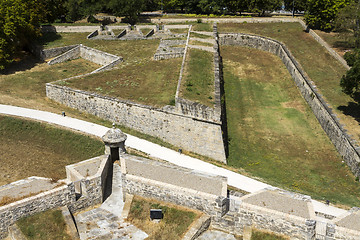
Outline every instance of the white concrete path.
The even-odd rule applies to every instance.
[[[210,174],[221,175],[227,177],[229,185],[248,192],[255,192],[265,188],[272,188],[272,186],[231,171],[197,159],[179,153],[175,151],[150,142],[133,136],[128,134],[126,145],[132,148],[140,150],[154,157],[162,159],[177,165]],[[101,137],[107,132],[108,128],[100,125],[69,117],[64,117],[59,114],[36,110],[0,104],[0,114],[19,116],[33,119],[55,124],[96,136]],[[315,211],[335,216],[339,216],[347,211],[345,210],[324,204],[315,200],[312,200]]]

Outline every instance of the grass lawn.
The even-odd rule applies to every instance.
[[[326,32],[318,30],[313,30],[324,40],[341,55],[343,56],[346,50],[348,50],[354,48],[354,39],[352,35],[348,34],[341,34],[337,32]]]
[[[201,34],[193,32],[190,33],[190,38],[198,38],[209,39],[213,39],[213,36],[205,35],[206,34]]]
[[[213,25],[210,23],[192,23],[192,31],[198,31],[213,32]]]
[[[174,28],[169,30],[173,33],[179,34],[184,33],[188,33],[188,30],[190,29],[186,28],[180,28],[178,29]]]
[[[182,60],[181,58],[171,59],[158,61],[150,60],[141,62],[136,64],[132,64],[113,70],[91,75],[78,79],[74,79],[67,81],[69,87],[90,91],[98,92],[98,93],[122,99],[128,99],[139,103],[159,107],[166,105],[173,104]]]
[[[189,227],[194,221],[200,217],[200,213],[194,211],[183,207],[161,202],[151,199],[147,199],[135,196],[131,205],[130,211],[127,220],[142,230],[146,232],[149,236],[146,240],[159,240],[163,239],[165,240],[170,239],[174,240],[181,239]],[[164,217],[159,223],[152,222],[150,219],[150,209],[162,209]]]
[[[203,46],[212,47],[215,45],[211,43],[198,41],[194,40],[190,40],[189,44],[192,45],[198,45]]]
[[[90,72],[100,67],[100,65],[87,61],[83,59],[77,59],[49,66],[47,63],[39,63],[30,69],[23,71],[1,75],[0,76],[0,95],[14,95],[25,100],[33,99],[31,100],[43,99],[46,97],[45,84],[49,82],[66,78]]]
[[[55,240],[71,240],[72,238],[67,234],[66,225],[61,210],[49,210],[44,212],[43,212],[18,220],[16,223],[20,229],[27,239],[32,240],[32,239],[37,240],[46,240],[50,239]]]
[[[286,240],[290,238],[287,238],[270,233],[254,230],[252,232],[251,239],[249,240]]]
[[[360,130],[359,126],[360,118],[360,106],[355,102],[350,97],[343,93],[339,85],[341,76],[346,73],[346,69],[321,46],[317,41],[313,39],[311,35],[304,32],[303,29],[299,23],[250,23],[236,24],[229,23],[225,24],[219,24],[219,32],[241,32],[260,35],[270,37],[278,40],[286,44],[286,45],[302,66],[313,81],[326,100],[334,109],[341,121],[346,127],[349,132],[356,140],[360,141]]]
[[[47,124],[16,118],[0,115],[0,150],[1,154],[0,177],[0,185],[2,185],[31,176],[35,176],[46,177],[56,179],[62,179],[66,177],[65,166],[71,164],[93,157],[103,154],[104,146],[101,140],[52,126]]]
[[[208,106],[213,107],[214,87],[213,62],[213,53],[197,49],[188,49],[188,53],[185,65],[184,73],[182,81],[181,91],[180,92],[182,97],[194,101],[199,102],[203,104]]]
[[[346,164],[342,162],[336,150],[322,129],[311,110],[301,96],[290,75],[279,58],[269,53],[253,49],[230,46],[223,46],[221,50],[224,63],[224,73],[226,104],[229,140],[229,151],[228,164],[233,167],[240,168],[273,185],[310,195],[316,199],[328,199],[333,203],[339,203],[351,206],[360,206],[359,198],[360,186],[356,181]]]

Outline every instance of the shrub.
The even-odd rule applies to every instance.
[[[360,49],[354,49],[354,50],[347,52],[344,54],[344,58],[349,66],[351,67],[352,66],[355,64],[356,60],[360,59]]]
[[[93,15],[89,15],[87,19],[87,22],[92,23],[99,23],[99,22]]]
[[[202,19],[200,18],[198,18],[197,21],[197,23],[202,23]]]

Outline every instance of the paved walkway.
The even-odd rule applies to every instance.
[[[122,214],[124,204],[122,196],[121,172],[119,164],[114,164],[113,174],[112,191],[111,195],[104,201],[100,207],[92,210],[75,215],[75,219],[81,240],[93,240],[97,239],[101,240],[112,239],[121,239],[125,240],[130,239],[142,240],[148,237],[146,233],[129,223],[123,221]]]
[[[231,171],[197,159],[190,157],[186,155],[182,155],[175,151],[150,142],[130,135],[128,134],[126,145],[132,148],[137,149],[148,154],[153,157],[159,158],[180,166],[192,169],[197,171],[224,176],[228,178],[228,185],[249,192],[256,192],[265,188],[272,188],[272,186]],[[24,108],[0,104],[0,114],[4,114],[24,117],[51,123],[72,129],[81,131],[85,133],[101,137],[107,132],[108,128],[103,126],[69,117],[64,117],[59,114]],[[345,210],[324,204],[315,200],[312,200],[315,211],[335,216],[339,216],[347,211]]]

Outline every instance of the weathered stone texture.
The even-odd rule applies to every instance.
[[[292,55],[285,45],[275,40],[258,36],[243,34],[220,34],[220,43],[224,45],[236,45],[254,48],[270,52],[280,57],[290,73],[304,98],[312,109],[320,124],[328,136],[355,176],[360,176],[360,156],[357,150],[358,146],[354,144],[354,140],[349,136],[339,122],[336,116],[322,97],[318,92],[313,82],[310,80],[302,69],[300,65]]]
[[[79,45],[64,53],[49,61],[48,64],[51,65],[57,64],[63,62],[70,60],[72,60],[76,59],[80,57],[80,53],[81,49],[80,45]]]
[[[46,84],[46,91],[47,97],[63,104],[108,120],[116,123],[159,138],[171,144],[196,153],[224,162],[226,161],[222,138],[221,125],[199,120],[159,109],[113,98],[97,95],[98,94],[72,89],[64,86],[60,86],[50,83]]]

